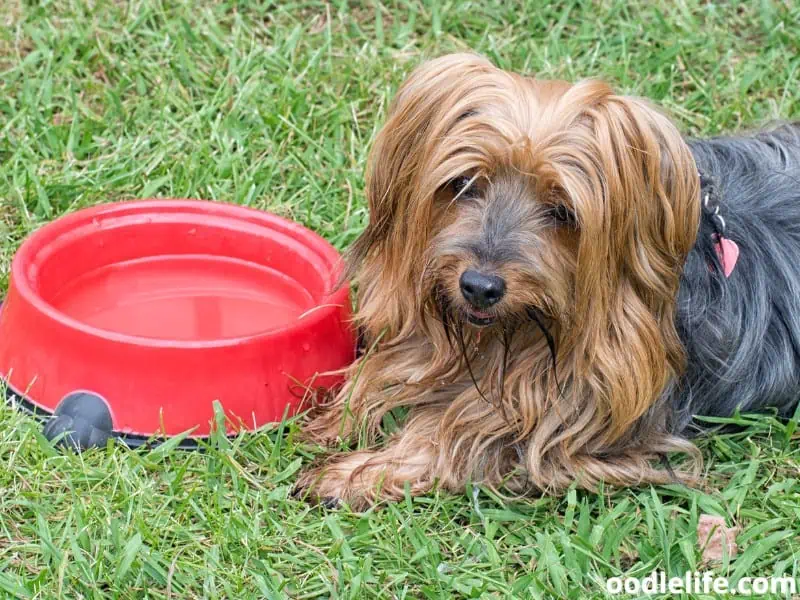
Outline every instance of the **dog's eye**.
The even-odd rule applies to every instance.
[[[548,216],[554,220],[557,225],[565,225],[573,227],[577,227],[577,219],[573,211],[563,204],[557,204],[548,208]]]
[[[449,187],[454,196],[468,196],[471,192],[474,186],[474,177],[468,175],[464,175],[455,178],[448,183]]]

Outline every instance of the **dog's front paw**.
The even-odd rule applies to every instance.
[[[346,503],[353,511],[364,511],[376,502],[379,484],[372,479],[363,477],[364,473],[356,470],[363,465],[364,461],[360,459],[359,453],[348,453],[334,456],[320,466],[312,467],[301,473],[293,491],[295,497],[305,499],[331,509],[339,508]]]
[[[341,477],[331,476],[327,474],[325,466],[319,466],[310,468],[302,472],[291,493],[295,498],[308,501],[328,509],[337,509],[341,507],[344,499],[344,495],[347,491],[346,483]]]
[[[342,504],[342,500],[340,498],[330,497],[325,497],[320,500],[320,505],[327,509],[331,510],[335,510],[340,508]]]
[[[377,502],[398,500],[404,497],[406,488],[413,494],[425,493],[433,486],[431,446],[416,443],[413,453],[406,445],[399,443],[400,438],[394,438],[381,450],[362,450],[335,454],[329,457],[321,464],[302,473],[297,484],[298,489],[304,490],[304,496],[318,502],[334,503],[341,501],[355,511],[365,510]]]
[[[301,479],[293,488],[291,492],[291,496],[298,500],[311,502],[329,510],[335,510],[341,508],[342,504],[342,499],[334,496],[320,496],[315,489],[313,485],[310,485],[305,481]]]

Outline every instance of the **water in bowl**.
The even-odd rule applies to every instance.
[[[249,262],[225,257],[205,255],[168,255],[143,258],[105,266],[85,274],[60,290],[50,302],[59,310],[79,321],[96,328],[127,335],[149,338],[186,341],[207,341],[250,336],[287,325],[313,306],[313,299],[307,290],[293,279],[278,271]]]

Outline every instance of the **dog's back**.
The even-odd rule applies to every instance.
[[[737,244],[740,252],[733,270],[727,279],[719,267],[713,218],[704,215],[695,248],[687,260],[680,291],[677,318],[680,334],[687,351],[688,369],[671,394],[676,413],[675,429],[682,430],[689,426],[693,415],[730,416],[738,406],[743,412],[775,408],[783,415],[791,415],[800,397],[800,122],[749,136],[694,140],[690,144],[700,171],[713,182],[725,228],[724,236]]]

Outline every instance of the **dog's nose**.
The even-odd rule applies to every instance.
[[[505,293],[506,287],[504,279],[498,276],[492,275],[486,275],[473,270],[467,270],[460,276],[460,288],[463,296],[471,305],[479,309],[483,309],[488,308],[501,300]]]

